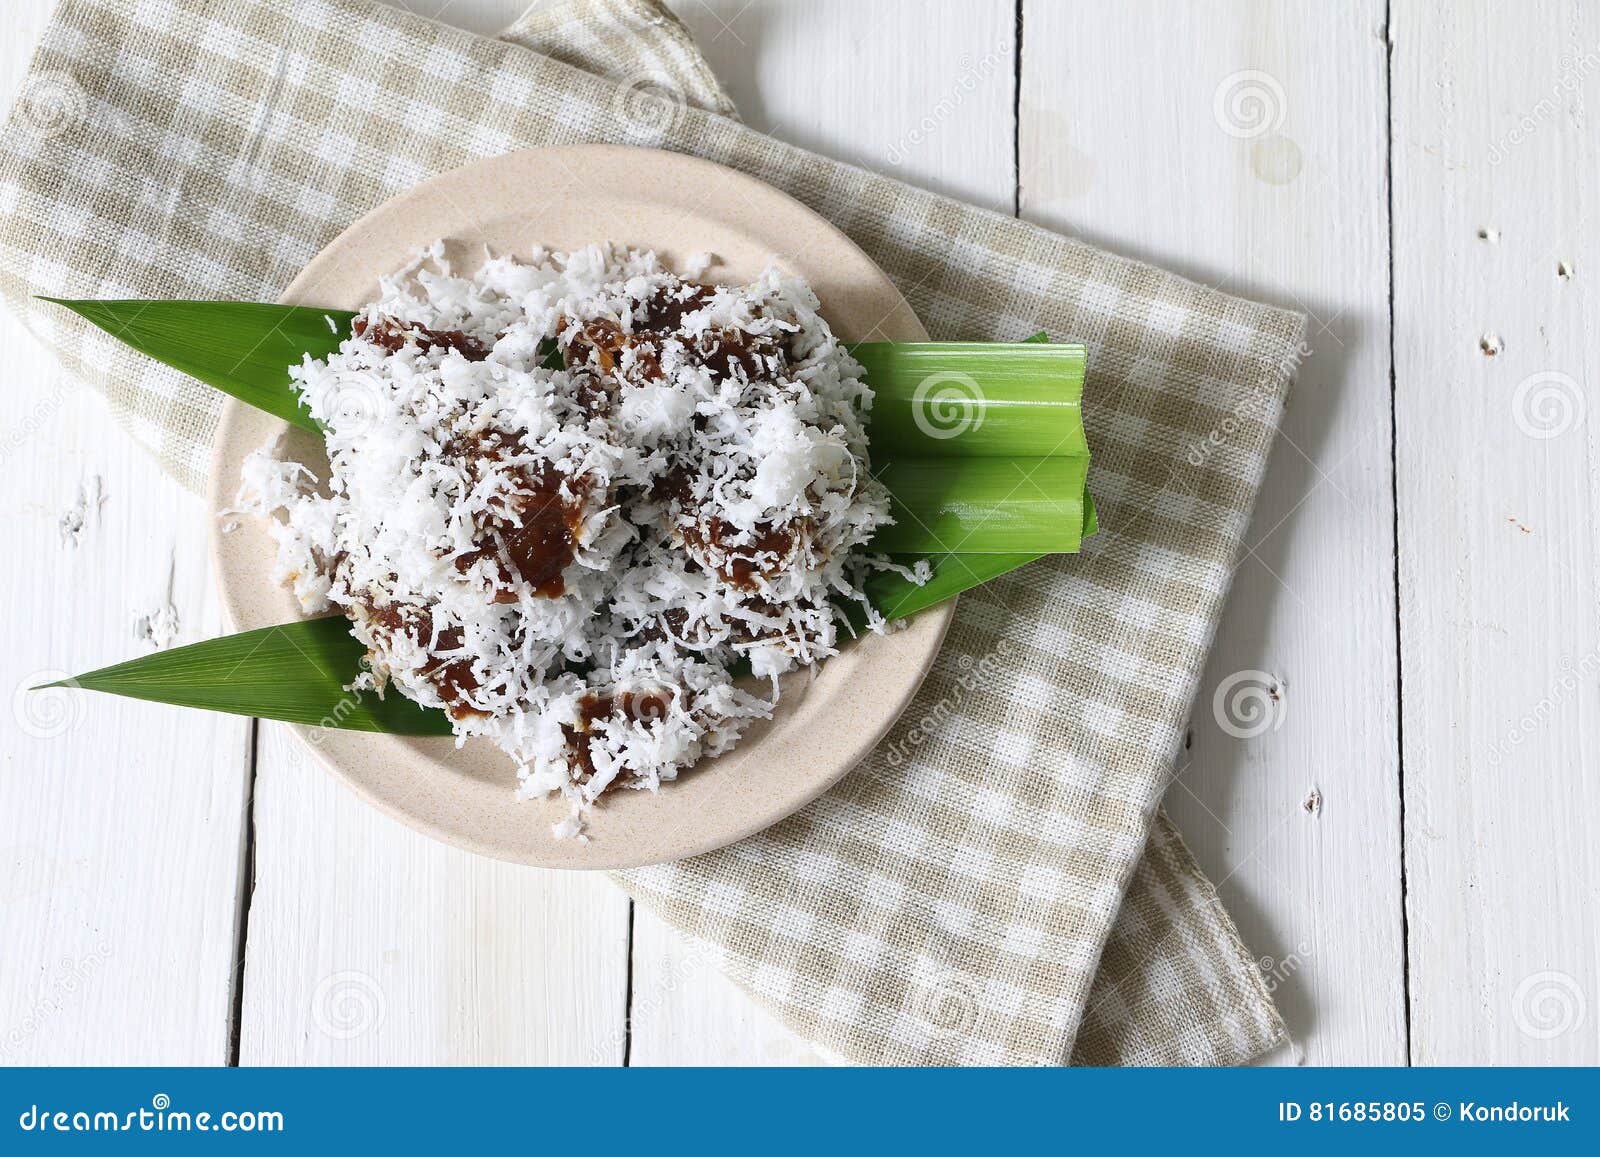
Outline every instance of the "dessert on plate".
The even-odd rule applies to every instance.
[[[329,466],[324,478],[267,446],[246,461],[242,508],[272,517],[278,572],[308,612],[343,611],[370,663],[352,690],[400,694],[447,712],[458,737],[486,736],[515,759],[524,796],[561,792],[573,805],[557,834],[581,835],[583,813],[608,789],[654,789],[703,757],[730,749],[751,720],[769,716],[780,695],[779,675],[834,655],[853,621],[880,632],[886,625],[862,593],[865,578],[897,564],[864,548],[890,519],[888,494],[872,473],[865,425],[873,400],[860,367],[828,328],[807,285],[772,268],[748,285],[718,286],[668,271],[652,252],[599,243],[571,253],[536,251],[526,261],[492,256],[471,277],[453,274],[437,245],[381,284],[379,297],[359,312],[336,354],[292,369],[302,399],[322,429]]]

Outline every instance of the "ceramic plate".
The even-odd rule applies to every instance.
[[[550,867],[612,869],[669,861],[717,849],[771,825],[818,796],[863,758],[909,702],[935,657],[954,607],[949,603],[918,615],[906,630],[850,645],[815,671],[789,675],[774,719],[752,726],[734,752],[704,761],[655,793],[621,790],[603,797],[587,821],[588,842],[556,839],[550,830],[568,806],[558,799],[518,802],[511,759],[484,740],[458,748],[451,739],[419,739],[336,730],[294,729],[332,771],[376,806],[431,836],[494,858]],[[702,160],[653,150],[597,145],[533,150],[501,156],[452,171],[402,194],[356,222],[320,253],[282,296],[285,303],[354,309],[375,297],[379,275],[399,268],[417,248],[443,237],[456,268],[470,272],[488,251],[524,256],[537,245],[564,250],[603,239],[655,250],[671,268],[704,251],[718,256],[706,279],[728,283],[752,279],[772,260],[811,283],[834,330],[845,340],[926,338],[922,326],[888,279],[846,236],[800,203],[750,177]],[[224,611],[235,631],[253,629],[302,617],[291,595],[270,581],[274,546],[259,520],[245,519],[229,535],[213,529],[213,553]],[[232,504],[243,458],[287,429],[280,420],[230,400],[222,418],[212,471],[211,509]],[[285,445],[322,477],[327,467],[316,438],[296,432]]]

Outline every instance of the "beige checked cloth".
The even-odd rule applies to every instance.
[[[717,854],[619,876],[620,883],[829,1058],[879,1064],[1205,1064],[1245,1062],[1286,1037],[1255,964],[1174,829],[1158,812],[1303,338],[1301,317],[1238,300],[1039,229],[781,144],[744,126],[680,24],[653,0],[563,0],[535,9],[497,40],[469,35],[366,0],[62,0],[0,139],[0,285],[8,302],[69,369],[104,393],[126,428],[188,486],[200,487],[219,408],[216,394],[135,354],[29,295],[274,298],[321,247],[359,214],[431,174],[514,148],[595,140],[656,146],[705,156],[781,187],[842,227],[894,279],[935,338],[1011,340],[1041,329],[1089,344],[1088,417],[1102,530],[1082,555],[1044,560],[963,597],[945,649],[913,707],[868,762],[799,816]]]

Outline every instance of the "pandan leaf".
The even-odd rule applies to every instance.
[[[863,366],[875,396],[868,431],[874,459],[908,456],[930,458],[1088,456],[1081,407],[1086,352],[1082,345],[1030,342],[1021,343],[863,343],[850,349]]]
[[[1085,484],[1088,462],[1085,456],[1029,458],[899,459],[883,464],[877,474],[890,492],[895,525],[879,531],[870,548],[896,554],[1012,554],[1075,553],[1079,548],[1088,517]]]
[[[451,734],[449,721],[442,711],[423,708],[394,689],[381,698],[374,692],[351,693],[343,689],[361,673],[365,647],[351,634],[349,621],[341,615],[293,622],[157,652],[48,686],[74,686],[140,699],[314,726],[425,736]]]
[[[354,315],[351,311],[229,301],[75,300],[44,298],[75,312],[130,347],[245,402],[313,433],[320,428],[301,404],[287,368],[299,364],[305,356],[323,360],[348,336]]]

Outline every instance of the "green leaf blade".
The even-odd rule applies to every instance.
[[[338,616],[287,623],[155,653],[63,681],[65,685],[151,701],[312,726],[423,736],[452,734],[448,718],[441,711],[424,708],[391,689],[381,700],[375,692],[352,693],[343,689],[361,673],[364,648],[351,633],[348,619]]]
[[[919,585],[894,572],[878,572],[866,584],[866,593],[876,609],[890,622],[918,613],[1045,556],[1041,554],[1012,554],[961,555],[945,554],[924,556],[931,566],[931,576],[926,583]],[[917,561],[919,556],[896,556],[895,561],[909,567]]]
[[[931,564],[931,578],[920,585],[895,572],[880,572],[867,583],[867,593],[874,606],[890,621],[911,615],[1044,557],[1044,553],[953,554],[899,555],[895,560],[908,568],[923,557]],[[908,383],[920,380],[909,374],[885,374],[882,361],[896,357],[897,345],[883,342],[880,350],[870,343],[852,348],[852,353],[862,354],[879,369],[878,381],[889,395],[900,394],[889,402],[890,423],[896,423],[901,433],[906,433],[904,400],[915,395],[915,385],[907,389]],[[1084,355],[1077,366],[1065,366],[1066,376],[1061,388],[1080,401],[1086,365],[1086,350],[1081,346],[1072,347]],[[1098,532],[1098,514],[1086,486],[1082,494],[1082,525],[1080,541]],[[945,449],[963,452],[976,448],[972,440],[944,439]],[[1022,340],[1022,345],[1050,344],[1049,333],[1039,331]],[[931,443],[925,435],[920,443],[910,442],[913,456]],[[865,620],[854,608],[850,620],[858,626]],[[1087,471],[1087,446],[1085,438],[1083,454]],[[1069,438],[1063,445],[1077,445],[1076,438]],[[989,349],[999,348],[993,343],[980,343]],[[910,429],[917,430],[914,412]],[[1081,403],[1077,417],[1081,426]],[[891,434],[886,443],[895,444]]]
[[[348,334],[355,314],[351,311],[233,301],[83,300],[43,298],[67,308],[134,349],[257,408],[315,433],[318,427],[300,401],[287,369],[307,356],[321,360],[336,350]]]

